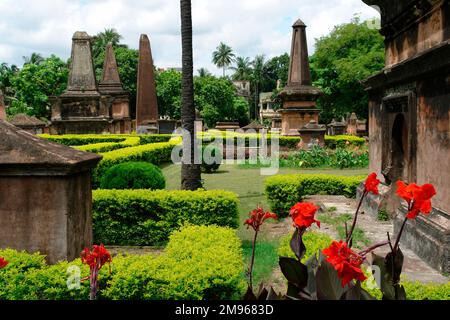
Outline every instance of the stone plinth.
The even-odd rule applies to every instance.
[[[175,130],[179,127],[181,127],[181,122],[176,120],[159,120],[158,123],[159,130],[159,134],[173,134]]]
[[[39,252],[47,256],[48,262],[52,264],[62,260],[73,260],[79,257],[81,250],[92,245],[92,213],[91,170],[100,161],[101,156],[83,152],[38,138],[4,121],[0,122],[0,249],[9,248],[21,251],[34,252]]]
[[[344,120],[340,122],[339,122],[334,119],[333,119],[331,123],[328,126],[328,135],[332,136],[345,135],[347,130],[347,124]]]
[[[154,68],[150,41],[147,35],[141,35],[139,47],[138,81],[137,82],[137,102],[136,117],[137,133],[146,133],[158,131],[158,127],[157,123],[159,118],[154,70]]]
[[[240,126],[238,122],[218,122],[216,125],[215,129],[218,130],[222,131],[231,130],[239,130],[240,128]]]
[[[450,273],[450,216],[448,213],[435,209],[429,216],[421,215],[414,220],[408,220],[402,237],[401,244],[412,250],[421,258],[431,266],[443,273]],[[395,234],[398,234],[406,215],[407,208],[400,208],[394,223]]]
[[[23,114],[19,114],[15,116],[9,121],[9,122],[15,126],[30,133],[35,134],[43,134],[45,130],[46,124],[46,123],[34,117]]]
[[[321,90],[312,86],[309,62],[306,33],[306,25],[299,19],[293,26],[293,32],[290,61],[290,65],[287,85],[279,95],[283,102],[283,106],[280,111],[282,120],[282,135],[289,136],[299,136],[299,130],[312,121],[319,122],[319,111],[316,106],[316,101],[322,94]]]
[[[324,147],[325,143],[326,125],[319,125],[315,120],[311,120],[310,122],[298,131],[302,139],[302,143],[303,147],[309,149],[310,146],[317,145]]]

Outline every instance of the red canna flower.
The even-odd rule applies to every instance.
[[[100,246],[94,245],[92,252],[86,247],[81,254],[81,258],[82,262],[90,267],[90,274],[89,278],[83,279],[82,281],[89,279],[91,288],[90,293],[90,299],[95,301],[96,297],[98,288],[98,275],[101,268],[107,263],[111,263],[112,261],[111,255],[109,253],[106,249],[102,243]]]
[[[9,262],[4,259],[5,258],[0,257],[0,269],[2,269],[6,267],[9,263]]]
[[[102,243],[100,246],[94,245],[93,248],[92,252],[87,248],[85,248],[81,255],[82,263],[86,264],[92,268],[97,267],[99,271],[104,265],[104,264],[112,262],[112,260],[111,256]]]
[[[364,260],[363,258],[351,250],[348,246],[346,242],[340,241],[341,242],[334,241],[330,247],[324,250],[323,249],[323,254],[327,257],[326,261],[330,263],[335,269],[338,273],[338,277],[340,278],[342,283],[342,287],[344,287],[353,280],[363,281],[367,279],[362,270],[361,271],[361,266]]]
[[[408,185],[402,181],[398,181],[397,184],[398,188],[396,194],[407,202],[409,207],[409,211],[407,217],[409,219],[414,219],[418,217],[420,213],[427,215],[431,213],[432,209],[431,199],[437,194],[434,186],[430,184],[426,184],[422,186],[418,186],[417,184],[412,184]]]
[[[311,203],[298,203],[290,209],[290,214],[296,227],[301,228],[309,228],[315,222],[319,228],[320,226],[320,221],[315,220],[315,215],[319,208],[315,205]]]
[[[371,193],[370,192],[376,195],[379,195],[379,191],[378,187],[380,183],[380,180],[377,179],[377,174],[375,173],[373,173],[369,175],[365,183],[365,190],[367,193]]]
[[[265,212],[263,208],[259,207],[257,209],[253,210],[250,214],[250,219],[246,220],[245,225],[247,225],[249,229],[251,226],[257,233],[260,229],[260,228],[264,222],[268,219],[278,219],[278,217],[275,213]]]

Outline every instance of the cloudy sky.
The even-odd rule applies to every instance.
[[[133,48],[137,48],[140,34],[145,33],[149,35],[156,66],[165,68],[181,66],[181,50],[179,0],[4,0],[0,0],[0,61],[21,66],[23,62],[22,56],[28,56],[34,51],[46,56],[53,53],[63,58],[68,58],[70,54],[71,38],[75,30],[86,31],[92,35],[109,28],[114,28],[125,37],[122,42]],[[221,40],[231,46],[237,55],[253,57],[257,54],[265,54],[268,58],[290,51],[291,27],[296,19],[301,18],[308,26],[308,37],[310,53],[314,50],[314,39],[329,33],[335,25],[349,21],[357,13],[363,20],[380,16],[375,10],[367,6],[360,0],[192,0],[193,6],[194,47],[195,70],[204,66],[213,73],[220,74],[219,70],[211,64],[211,55]]]

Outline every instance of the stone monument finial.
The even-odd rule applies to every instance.
[[[291,51],[291,56],[289,72],[288,79],[288,87],[303,86],[311,86],[311,74],[310,69],[307,43],[306,30],[306,26],[304,22],[299,19],[294,23],[293,28],[293,33]]]
[[[84,95],[99,95],[96,81],[95,72],[92,56],[91,37],[86,32],[78,31],[73,34],[72,43],[71,61],[69,75],[68,86],[67,90],[63,95],[67,96],[83,94]]]
[[[113,92],[123,92],[123,87],[120,78],[118,67],[114,50],[112,43],[108,43],[106,50],[104,63],[103,70],[102,79],[99,84],[99,90],[106,93]]]
[[[159,118],[154,70],[150,41],[147,35],[143,34],[140,38],[139,51],[138,79],[137,86],[137,98],[136,121],[137,132],[142,132],[150,130],[155,130],[155,126]]]
[[[0,120],[6,120],[6,113],[4,99],[2,90],[0,88]]]

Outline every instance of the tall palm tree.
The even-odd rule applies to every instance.
[[[201,68],[197,70],[199,77],[206,77],[211,75],[211,73],[205,68]]]
[[[111,42],[114,47],[123,46],[125,45],[120,45],[120,41],[123,39],[122,35],[118,33],[116,29],[112,28],[106,28],[105,30],[92,37],[92,46],[93,56],[94,58],[98,56],[101,52],[105,50],[106,46]]]
[[[33,64],[38,65],[42,63],[45,59],[43,58],[41,54],[37,53],[32,53],[30,57],[23,56],[24,64],[24,65]]]
[[[190,155],[190,159],[183,159],[181,174],[181,186],[183,190],[195,190],[202,188],[201,175],[201,169],[199,164],[195,164],[195,151],[196,147],[195,138],[195,117],[196,115],[194,101],[193,63],[192,25],[191,0],[180,0],[181,12],[182,57],[182,97],[181,114],[183,128],[189,135],[189,140],[187,136],[183,138],[183,155]]]
[[[234,80],[243,81],[249,80],[252,72],[252,62],[251,62],[249,57],[237,57],[235,60],[236,66],[234,67],[229,68],[235,71],[235,72],[232,76]]]
[[[212,61],[217,67],[222,68],[223,68],[223,75],[225,78],[225,74],[226,68],[230,66],[234,60],[235,54],[233,53],[233,49],[229,46],[221,42],[214,52],[213,53],[213,57]]]
[[[255,89],[255,93],[254,114],[254,118],[257,119],[259,114],[258,110],[260,89],[261,88],[264,77],[265,65],[265,56],[263,55],[257,55],[252,63],[253,69],[252,76],[252,80],[253,86]]]

